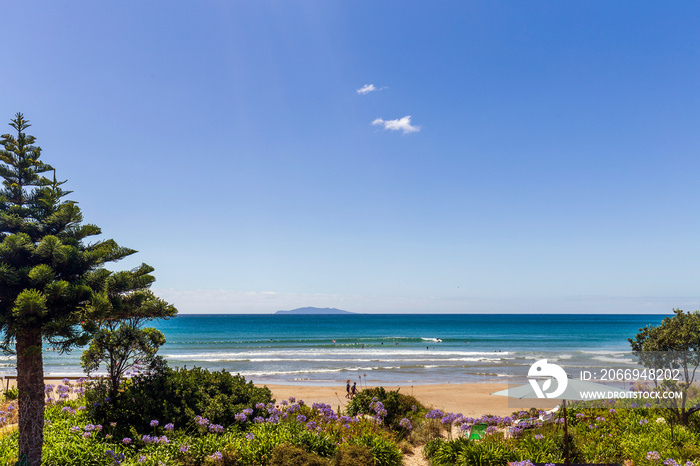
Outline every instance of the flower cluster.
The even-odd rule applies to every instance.
[[[45,384],[44,389],[47,404],[52,404],[61,401],[67,401],[73,393],[77,397],[83,396],[85,393],[84,383],[88,380],[85,378],[78,378],[75,383],[71,383],[70,378],[64,378],[61,384]],[[58,395],[56,399],[53,395],[54,393]]]
[[[222,425],[214,424],[210,424],[209,427],[209,432],[214,433],[221,433],[225,430],[224,429]]]
[[[338,419],[336,414],[333,409],[329,405],[322,403],[315,403],[312,405],[312,409],[317,410],[324,419],[328,421],[334,421]]]
[[[142,441],[146,444],[153,444],[157,443],[162,444],[169,444],[170,442],[167,436],[166,435],[160,437],[156,436],[144,435],[142,437]]]
[[[381,401],[379,401],[377,397],[374,397],[368,407],[376,413],[375,420],[378,423],[382,423],[387,414],[388,414]]]
[[[114,462],[115,466],[117,466],[121,465],[121,463],[125,458],[125,457],[124,453],[115,453],[112,449],[105,451],[105,455],[111,458]]]

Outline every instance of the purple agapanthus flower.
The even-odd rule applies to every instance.
[[[222,425],[215,424],[211,424],[209,427],[209,431],[213,433],[219,433],[223,432],[224,429]]]

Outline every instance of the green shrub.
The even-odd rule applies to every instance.
[[[297,424],[287,424],[291,437],[290,441],[295,445],[303,448],[307,451],[315,453],[325,457],[333,456],[337,448],[334,440],[327,432],[318,432],[309,430],[302,426]]]
[[[348,415],[353,416],[360,414],[375,415],[375,411],[370,406],[374,398],[381,402],[387,413],[384,419],[384,424],[393,430],[398,431],[403,429],[398,425],[402,418],[415,419],[418,414],[425,411],[425,407],[414,397],[409,395],[401,394],[398,389],[393,391],[387,391],[382,387],[372,387],[364,390],[357,394],[348,405],[346,409]]]
[[[435,454],[442,446],[442,445],[446,443],[444,439],[439,438],[435,438],[435,439],[428,441],[425,445],[423,449],[423,456],[428,459],[433,458]]]
[[[550,430],[547,434],[543,429],[539,429],[519,439],[516,445],[519,459],[527,459],[534,463],[554,463],[561,462],[565,455],[563,447],[564,443],[564,437],[562,432],[557,433]]]
[[[17,400],[19,395],[18,388],[15,386],[5,391],[4,394],[5,400],[11,401],[13,400]]]
[[[471,441],[465,438],[459,438],[448,442],[441,439],[436,439],[429,442],[424,448],[424,456],[432,460],[432,463],[436,466],[449,466],[457,464],[457,460],[460,454],[465,450],[469,448]]]
[[[375,464],[374,457],[369,448],[363,445],[356,445],[344,444],[339,447],[333,459],[333,466],[354,466],[361,465],[372,466]]]
[[[482,440],[478,441],[469,442],[458,455],[456,465],[463,466],[502,466],[509,462],[517,459],[516,455],[506,442]]]
[[[349,443],[364,446],[368,448],[372,455],[376,466],[400,466],[402,463],[402,453],[396,444],[390,440],[378,435],[363,435],[350,441]]]
[[[107,397],[109,387],[103,382],[93,383],[86,392],[86,396],[92,419],[97,423],[106,425],[110,422],[115,422],[123,428],[117,434],[127,436],[133,432],[123,430],[127,425],[139,433],[151,432],[150,421],[158,420],[161,426],[172,422],[178,428],[191,425],[196,414],[206,418],[213,424],[229,426],[236,422],[234,416],[246,408],[254,409],[253,417],[259,414],[260,410],[255,408],[256,403],[269,403],[272,399],[270,390],[265,387],[256,387],[239,375],[232,375],[226,371],[214,372],[199,368],[187,369],[171,369],[163,360],[158,359],[146,374],[136,376],[124,383],[122,388],[114,400]]]
[[[268,466],[329,466],[330,463],[324,458],[313,453],[308,452],[302,448],[291,444],[284,444],[276,447],[272,450],[272,454],[268,463]]]

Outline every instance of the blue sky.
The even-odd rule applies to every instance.
[[[336,307],[358,312],[670,312],[671,308],[699,309],[700,111],[700,6],[695,2],[671,2],[507,1],[378,2],[374,1],[18,2],[4,5],[0,115],[6,122],[19,110],[31,121],[46,162],[55,166],[89,221],[100,226],[106,236],[141,252],[118,265],[127,269],[144,261],[156,267],[156,292],[185,312],[269,312],[303,306]],[[357,92],[370,84],[377,90]]]

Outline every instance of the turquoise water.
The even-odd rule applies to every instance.
[[[165,333],[167,342],[160,352],[173,366],[196,366],[239,373],[258,383],[335,384],[366,374],[367,383],[419,384],[424,383],[509,381],[522,375],[523,369],[537,359],[550,358],[573,367],[605,366],[630,363],[627,338],[632,338],[642,326],[659,324],[666,315],[414,315],[378,315],[183,315],[154,325]],[[79,350],[67,355],[45,352],[45,372],[60,375],[80,373]],[[7,373],[13,373],[14,360],[6,358],[0,369]]]

